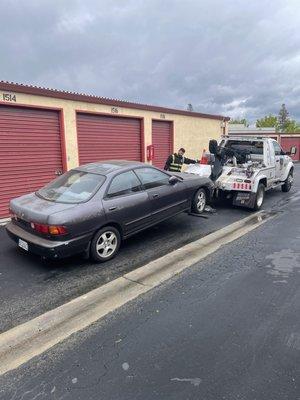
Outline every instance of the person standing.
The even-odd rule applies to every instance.
[[[164,169],[168,171],[175,172],[181,172],[183,163],[184,164],[194,164],[200,162],[197,160],[190,159],[184,156],[185,152],[185,148],[180,148],[177,153],[171,154],[166,161]]]

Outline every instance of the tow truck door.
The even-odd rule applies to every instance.
[[[272,145],[274,150],[275,156],[275,181],[281,181],[283,180],[284,172],[284,164],[285,158],[281,148],[277,141],[273,140],[272,141]]]
[[[275,151],[271,140],[265,140],[264,143],[264,165],[268,168],[266,172],[268,183],[271,184],[276,181],[276,168]]]

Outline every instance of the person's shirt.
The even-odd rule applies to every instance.
[[[193,164],[197,163],[197,160],[186,158],[188,157],[178,155],[177,153],[174,153],[170,155],[167,160],[164,168],[165,170],[169,170],[171,164],[181,164],[179,165],[188,164]]]

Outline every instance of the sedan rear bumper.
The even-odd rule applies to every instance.
[[[21,227],[17,225],[11,222],[6,225],[6,230],[10,238],[14,240],[20,246],[20,239],[28,244],[28,252],[36,254],[48,258],[55,259],[64,258],[76,254],[87,251],[91,240],[93,235],[92,233],[86,234],[82,236],[72,239],[64,241],[54,241],[37,236],[25,230]]]

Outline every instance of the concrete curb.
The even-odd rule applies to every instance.
[[[252,215],[180,248],[168,254],[116,279],[34,319],[20,325],[0,335],[0,375],[14,369],[60,342],[76,332],[85,328],[109,313],[178,274],[182,271],[215,251],[222,246],[240,237],[264,223],[270,216],[261,211]]]

